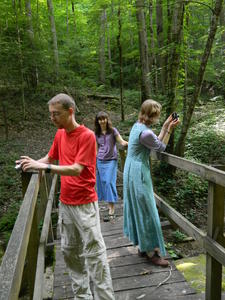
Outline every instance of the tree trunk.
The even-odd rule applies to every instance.
[[[28,33],[30,41],[33,47],[34,41],[34,33],[32,21],[32,16],[31,5],[30,0],[27,0],[25,1],[26,13],[28,21]]]
[[[106,14],[106,19],[107,35],[107,42],[108,58],[109,64],[110,78],[110,82],[112,87],[113,85],[113,80],[112,75],[113,77],[113,70],[112,59],[111,48],[110,33],[109,25],[107,20],[107,16]]]
[[[149,69],[148,48],[148,47],[145,18],[144,9],[144,0],[136,0],[136,13],[138,29],[139,41],[140,60],[141,64],[141,98],[142,102],[149,98],[150,96],[150,90]]]
[[[190,124],[191,118],[201,90],[203,80],[205,71],[210,53],[211,51],[217,28],[218,21],[222,8],[222,6],[223,0],[216,0],[211,20],[210,29],[207,41],[204,52],[202,56],[201,62],[198,73],[197,78],[195,82],[195,89],[193,93],[192,97],[189,102],[188,105],[186,117],[183,121],[181,131],[176,147],[176,154],[180,156],[184,156],[185,140]]]
[[[18,0],[18,4],[20,12],[22,13],[22,4],[21,0]],[[12,1],[15,2],[15,0]]]
[[[164,95],[165,91],[165,56],[162,54],[164,45],[163,26],[163,1],[161,0],[157,0],[156,3],[156,14],[157,32],[158,50],[158,54],[157,61],[158,59],[158,64],[157,64],[160,70],[160,76],[161,88]]]
[[[24,78],[24,71],[23,56],[21,47],[21,43],[20,30],[18,22],[18,17],[16,1],[14,0],[13,1],[13,5],[15,16],[16,27],[17,33],[18,51],[18,56],[20,68],[21,87],[21,105],[22,109],[23,119],[25,119],[25,103],[24,86],[25,85]]]
[[[69,19],[68,4],[68,0],[66,0],[66,21],[67,35],[69,32]]]
[[[36,3],[36,12],[37,26],[37,30],[39,38],[40,38],[41,34],[40,33],[40,24],[39,9],[39,0],[37,0]]]
[[[222,55],[224,59],[225,51],[225,0],[224,1],[224,2],[220,15],[220,26],[221,26],[223,31],[222,32],[221,37],[221,41],[223,45],[222,51]]]
[[[120,75],[120,94],[121,112],[121,120],[124,121],[124,113],[123,96],[123,74],[122,57],[122,53],[121,36],[122,27],[121,22],[121,11],[120,2],[119,0],[118,13],[117,12],[118,20],[118,30],[117,43],[119,51],[119,57]]]
[[[149,59],[149,67],[151,74],[152,84],[154,88],[154,92],[157,93],[158,91],[157,70],[157,66],[155,54],[155,43],[154,39],[153,20],[153,16],[152,18],[153,12],[153,1],[151,0],[149,0],[149,24],[150,40]]]
[[[174,4],[174,1],[175,0],[167,0],[167,37],[166,44],[167,48],[165,60],[165,79],[167,83],[168,77],[168,67],[169,55],[169,51],[170,47],[169,46],[171,42],[171,33],[172,15],[172,8],[173,6],[172,1],[173,1]]]
[[[129,0],[129,4],[128,15],[129,23],[132,24],[132,11],[130,7],[132,7],[133,3],[132,5],[132,0]],[[134,44],[134,37],[133,30],[131,29],[129,30],[130,42],[131,48],[133,48]]]
[[[105,40],[106,16],[106,10],[105,7],[102,11],[100,19],[100,39],[99,56],[99,60],[100,70],[99,79],[101,84],[105,84],[106,81],[105,76]]]
[[[170,47],[170,51],[168,59],[168,68],[167,91],[167,106],[166,110],[167,116],[171,114],[175,109],[176,105],[176,91],[178,78],[178,74],[180,61],[180,48],[182,36],[183,27],[184,9],[184,4],[183,0],[177,0],[174,5],[173,13],[172,18],[171,31],[169,39],[171,42]],[[174,143],[174,136],[172,135],[169,142],[167,149],[169,153],[173,153]]]
[[[74,1],[71,1],[72,9],[73,16],[74,22],[74,30],[76,33],[76,22],[75,9]]]
[[[184,2],[181,0],[177,0],[177,2],[175,3],[173,12],[171,28],[170,37],[169,39],[171,43],[170,49],[171,48],[168,59],[169,59],[168,63],[169,63],[167,87],[168,104],[167,108],[167,112],[168,116],[174,109],[175,105],[176,94],[177,80],[179,68],[180,58],[180,47],[182,35],[183,26],[184,8]]]
[[[25,3],[26,12],[28,23],[28,28],[27,30],[30,42],[31,47],[31,60],[30,58],[31,63],[29,66],[29,76],[31,84],[33,88],[36,88],[38,84],[38,71],[37,66],[34,59],[35,55],[34,51],[35,49],[34,31],[33,29],[32,16],[31,5],[30,0],[26,0]]]
[[[184,59],[184,89],[183,106],[183,119],[187,118],[186,117],[188,101],[188,94],[187,90],[188,84],[188,72],[187,74],[188,68],[187,66],[188,62],[188,46],[187,37],[185,33],[183,35],[183,41],[184,55],[183,53]],[[188,28],[189,24],[189,15],[187,12],[185,15],[185,24],[184,28]]]
[[[56,78],[58,77],[59,65],[58,44],[57,46],[57,36],[55,24],[54,12],[52,0],[47,0],[47,4],[48,8],[49,17],[51,28],[53,44],[54,57],[55,65],[55,70]]]
[[[2,102],[2,106],[3,118],[5,130],[5,138],[7,142],[9,135],[8,117],[7,119],[7,103],[3,100]]]

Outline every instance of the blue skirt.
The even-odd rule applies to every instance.
[[[117,188],[116,190],[117,169],[117,160],[108,160],[106,161],[97,159],[97,177],[97,189],[98,199],[99,201],[103,200],[107,202],[111,202],[114,203],[118,201]]]

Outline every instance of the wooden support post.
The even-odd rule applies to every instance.
[[[28,277],[29,293],[30,299],[33,299],[33,295],[35,280],[35,278],[37,263],[38,250],[39,240],[40,235],[39,235],[37,219],[37,206],[34,213],[34,216],[31,230],[30,234],[30,238],[28,246],[27,255],[26,268],[29,273]]]
[[[36,264],[38,249],[39,240],[38,225],[37,218],[38,220],[37,211],[37,205],[34,212],[34,213],[32,225],[30,235],[27,251],[23,274],[22,284],[21,289],[21,293],[22,295],[28,291],[29,295],[29,298],[32,299],[33,297],[33,293],[35,278],[36,268]],[[22,189],[23,197],[24,197],[32,175],[32,172],[23,172],[21,173],[22,179]]]
[[[24,196],[26,192],[28,186],[32,175],[32,172],[23,172],[22,170],[21,174],[22,188],[22,195],[24,199]]]
[[[207,235],[214,239],[219,243],[223,236],[224,216],[224,206],[225,188],[221,186],[211,182],[209,182],[208,197],[208,222]],[[205,299],[208,300],[221,299],[221,293],[222,271],[222,265],[208,253],[206,253],[206,288]]]
[[[31,172],[23,172],[22,170],[21,174],[22,192],[22,196],[24,199],[25,194],[31,178],[32,174]],[[29,273],[25,265],[23,273],[23,277],[21,285],[20,294],[21,295],[25,295],[23,294],[27,293],[28,287],[28,283]]]
[[[121,172],[123,172],[125,162],[126,156],[124,149],[120,149],[119,147],[119,151],[121,160]]]

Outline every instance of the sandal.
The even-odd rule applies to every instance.
[[[104,223],[105,222],[107,222],[115,220],[115,214],[109,214],[107,215],[103,218]]]
[[[147,259],[152,263],[155,265],[163,267],[168,267],[169,263],[169,261],[165,259],[164,259],[160,256],[158,251],[155,251],[152,257],[147,256]]]
[[[139,251],[141,250],[138,248],[138,256],[141,257],[148,257],[146,252]]]

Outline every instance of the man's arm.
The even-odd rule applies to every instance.
[[[76,163],[72,165],[62,166],[51,164],[52,165],[47,165],[47,168],[50,168],[51,172],[54,173],[58,174],[62,176],[79,176],[82,171],[83,171],[84,167],[84,166],[77,163]]]
[[[41,170],[45,170],[43,171],[49,170],[53,173],[55,173],[64,176],[79,176],[82,171],[84,168],[84,166],[76,163],[72,165],[61,166],[53,164],[49,164],[53,161],[52,160],[47,154],[46,156],[42,158],[39,160],[35,160],[27,156],[21,156],[20,162],[22,167],[23,171],[26,171],[30,169]]]
[[[50,164],[48,163],[53,163],[54,160],[50,157],[49,158],[48,153],[46,156],[36,161],[43,163]]]

